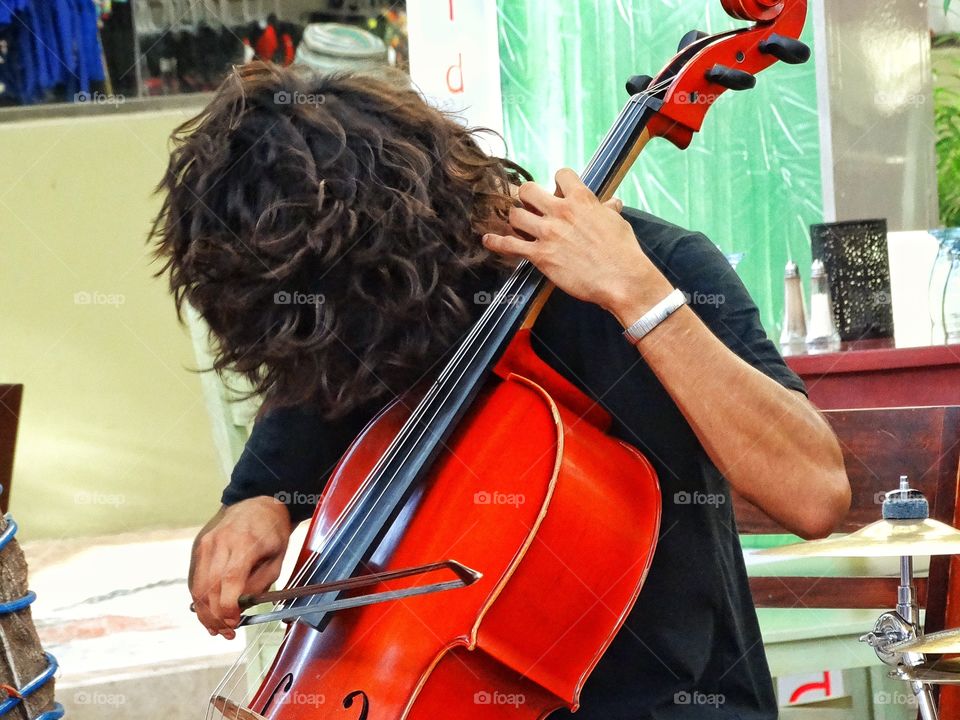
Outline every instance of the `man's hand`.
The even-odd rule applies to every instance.
[[[664,298],[673,288],[647,257],[641,248],[630,225],[619,214],[623,203],[615,199],[602,204],[571,169],[565,167],[556,174],[559,197],[533,182],[521,185],[517,195],[525,207],[511,209],[509,220],[517,235],[485,234],[484,243],[493,252],[528,259],[563,291],[579,299],[597,304],[619,317],[629,302],[631,312],[637,307],[638,295],[650,308]],[[628,325],[639,318],[640,314],[629,319],[619,318]],[[522,239],[521,234],[533,239]]]
[[[233,639],[240,616],[238,599],[241,594],[263,592],[277,579],[292,530],[289,512],[285,506],[272,497],[255,497],[221,509],[204,527],[194,541],[189,576],[189,586],[198,618],[211,634]]]

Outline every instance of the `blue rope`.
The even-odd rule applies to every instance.
[[[4,531],[0,536],[0,550],[2,550],[16,534],[18,526],[14,519],[9,514],[5,516],[8,524]],[[2,486],[0,486],[0,491],[2,491]]]
[[[56,659],[49,653],[44,653],[48,663],[47,668],[36,677],[19,690],[20,698],[16,697],[10,697],[2,703],[0,703],[0,716],[4,715],[19,704],[23,698],[29,697],[51,679],[58,669],[58,664]],[[62,717],[62,715],[56,715],[48,717],[48,713],[40,717],[45,718]],[[59,711],[57,707],[53,711],[49,711],[55,713]]]
[[[36,600],[36,593],[32,591],[28,591],[26,595],[21,598],[0,604],[0,615],[3,615],[18,612],[26,608]]]
[[[35,718],[34,720],[58,720],[66,715],[63,706],[59,703],[55,703],[53,709],[43,713]]]

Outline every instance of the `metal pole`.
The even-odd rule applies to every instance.
[[[913,627],[915,636],[923,635],[919,628],[919,615],[913,578],[913,558],[909,556],[902,556],[900,560],[900,585],[898,589],[898,598],[897,611],[904,620]],[[938,720],[938,713],[931,685],[915,681],[911,681],[911,686],[917,701],[922,720]],[[904,653],[903,660],[906,664],[912,667],[923,663],[926,659],[922,653]]]

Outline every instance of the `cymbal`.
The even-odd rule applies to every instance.
[[[942,660],[935,662],[926,662],[916,666],[901,665],[897,669],[894,676],[907,681],[914,681],[929,684],[936,684],[955,685],[960,684],[960,660]]]
[[[960,554],[960,531],[950,526],[932,519],[918,520],[880,520],[850,534],[790,545],[764,549],[753,553],[750,557],[774,560],[825,557],[855,557],[874,558],[908,556],[947,555]]]
[[[925,654],[935,654],[960,653],[960,629],[950,629],[931,633],[884,646],[884,650],[891,653],[904,652],[913,652]],[[960,659],[957,663],[956,672],[960,673]]]

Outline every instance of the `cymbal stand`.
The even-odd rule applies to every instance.
[[[912,556],[901,556],[900,561],[900,584],[898,588],[897,608],[895,613],[884,613],[877,621],[874,631],[862,637],[861,640],[871,645],[884,663],[894,666],[903,665],[912,667],[925,663],[925,655],[916,652],[890,653],[883,649],[891,643],[920,637],[923,633],[919,618],[919,612],[913,575],[914,569]],[[926,519],[929,515],[929,507],[926,499],[919,491],[911,490],[906,476],[901,476],[899,490],[887,493],[883,506],[883,518],[888,519]],[[918,681],[909,681],[917,701],[922,720],[938,720],[938,713],[932,686]]]

